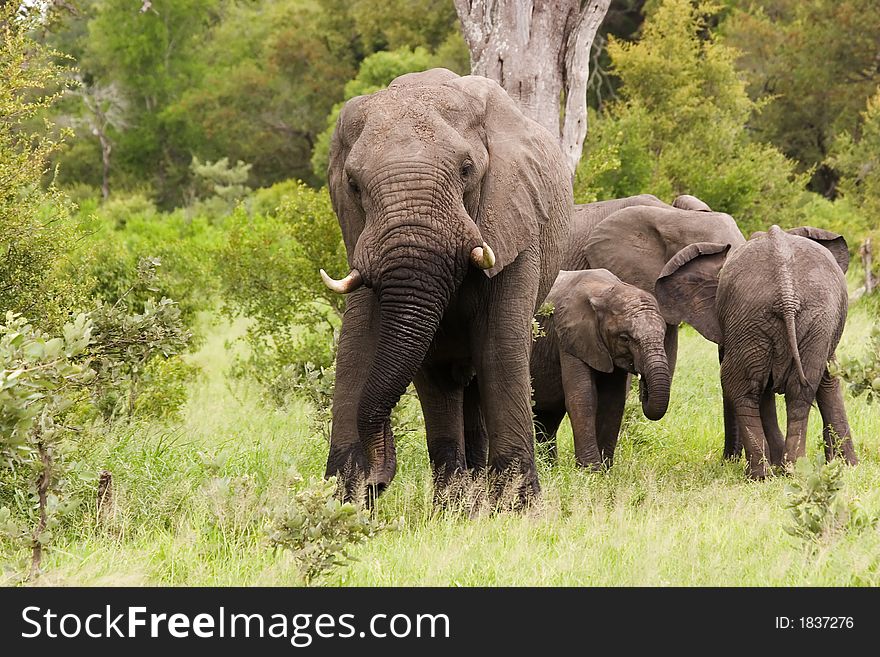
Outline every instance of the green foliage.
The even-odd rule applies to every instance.
[[[90,295],[113,305],[124,294],[129,302],[141,306],[150,298],[163,296],[177,300],[184,321],[191,330],[195,328],[197,314],[214,306],[218,283],[213,261],[224,239],[223,231],[213,219],[201,215],[190,217],[186,212],[160,213],[151,201],[139,194],[117,195],[90,214],[87,207],[80,212],[89,233],[86,245],[73,261],[73,268],[86,274],[92,283]],[[157,264],[148,285],[138,284],[138,264],[147,259]]]
[[[210,214],[214,216],[221,216],[231,211],[235,204],[251,191],[247,184],[251,165],[245,163],[240,160],[234,165],[230,165],[228,158],[224,157],[212,163],[208,161],[202,162],[194,156],[190,168],[194,178],[194,196],[202,201],[214,201]]]
[[[866,98],[874,93],[880,80],[880,70],[876,65],[877,44],[880,39],[880,13],[874,0],[737,0],[731,4],[738,8],[722,25],[726,42],[738,50],[738,66],[748,82],[748,90],[753,99],[762,99],[762,111],[750,122],[759,139],[771,142],[789,157],[799,161],[802,171],[818,166],[811,187],[820,193],[832,194],[836,174],[823,165],[837,133],[844,131],[853,132]]]
[[[733,214],[746,234],[771,222],[789,226],[797,221],[806,178],[794,174],[794,164],[773,147],[751,141],[747,125],[759,108],[749,97],[734,68],[734,51],[707,33],[707,19],[716,8],[706,3],[693,4],[688,0],[662,0],[644,24],[642,38],[635,44],[612,39],[608,48],[615,72],[621,79],[620,100],[606,105],[606,111],[590,123],[586,153],[576,177],[575,198],[582,201],[651,193],[666,199],[685,192],[704,199],[713,209]]]
[[[355,560],[350,551],[353,547],[363,543],[381,532],[396,529],[396,525],[373,519],[369,514],[350,503],[341,503],[336,495],[337,487],[335,478],[312,480],[302,489],[294,493],[291,503],[277,510],[272,519],[272,525],[268,540],[271,546],[290,551],[298,564],[302,577],[307,585],[336,568]]]
[[[93,323],[83,314],[64,326],[62,336],[51,337],[12,312],[7,312],[4,325],[0,325],[0,465],[6,479],[11,474],[29,483],[19,487],[19,505],[27,522],[21,525],[8,507],[0,507],[0,528],[10,541],[27,543],[32,547],[31,577],[38,575],[44,547],[52,541],[52,534],[62,515],[74,508],[74,500],[64,496],[65,464],[61,446],[69,431],[62,420],[84,388],[95,379],[95,373],[83,359],[91,339]]]
[[[855,252],[864,239],[870,237],[874,243],[874,265],[875,275],[880,274],[880,229],[876,220],[880,213],[880,89],[867,101],[867,108],[860,116],[861,120],[855,131],[843,131],[835,140],[828,162],[840,174],[839,189],[847,206],[856,209],[856,216],[848,219],[840,232],[850,237],[851,252]]]
[[[872,329],[869,345],[861,357],[845,356],[840,359],[839,363],[832,361],[829,365],[829,369],[832,375],[841,377],[848,382],[849,391],[855,396],[864,394],[868,403],[880,398],[880,324],[876,324]]]
[[[312,171],[317,179],[325,181],[329,160],[329,150],[331,138],[340,112],[345,101],[357,96],[370,94],[382,89],[398,76],[408,73],[425,70],[440,65],[436,57],[420,46],[414,49],[404,47],[390,52],[382,51],[369,56],[362,61],[356,77],[345,84],[343,101],[336,104],[326,119],[326,127],[317,137],[311,159]]]
[[[0,164],[0,310],[27,313],[40,327],[57,330],[83,299],[86,279],[70,275],[66,265],[66,258],[80,236],[77,224],[70,218],[69,205],[64,196],[54,187],[44,190],[40,180],[47,171],[49,158],[59,149],[61,138],[50,121],[39,126],[39,119],[57,101],[64,89],[64,69],[51,61],[54,53],[34,41],[30,35],[37,26],[37,17],[17,15],[17,3],[4,3],[0,8]]]
[[[247,336],[250,352],[250,369],[268,389],[276,391],[271,395],[277,402],[282,396],[277,392],[292,387],[290,366],[295,366],[295,372],[302,375],[307,362],[318,368],[328,368],[333,361],[335,335],[345,298],[327,290],[317,272],[322,267],[331,272],[347,272],[347,260],[337,220],[325,189],[316,191],[299,182],[289,192],[273,215],[248,214],[243,208],[237,209],[230,218],[228,240],[220,258],[223,265],[220,272],[226,314],[233,316],[246,316],[252,320]]]
[[[811,542],[845,531],[857,531],[876,524],[877,519],[869,516],[862,508],[857,500],[849,500],[842,494],[844,465],[842,459],[835,459],[827,463],[820,452],[811,460],[805,457],[798,459],[795,468],[796,479],[786,486],[786,507],[789,511],[792,523],[783,527],[788,534]]]
[[[93,324],[90,353],[100,384],[95,391],[99,406],[107,418],[123,414],[133,418],[138,405],[138,396],[144,383],[150,383],[150,377],[144,382],[143,377],[152,361],[161,357],[166,359],[180,354],[187,348],[191,335],[184,327],[179,310],[174,302],[163,297],[158,303],[151,300],[145,302],[141,314],[130,311],[125,304],[106,304],[102,302],[89,314]],[[175,381],[160,381],[160,389],[151,391],[152,397],[144,408],[173,415],[186,399],[174,393]],[[170,404],[165,409],[157,409],[156,405],[167,393]]]

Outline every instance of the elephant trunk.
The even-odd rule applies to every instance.
[[[645,416],[651,420],[658,420],[663,417],[667,409],[669,400],[671,381],[668,363],[662,342],[658,341],[654,343],[649,343],[642,346],[639,359],[640,385],[640,398]]]
[[[381,284],[376,291],[379,303],[380,323],[377,347],[363,390],[357,413],[358,433],[367,457],[368,469],[366,484],[376,487],[375,493],[381,492],[394,476],[396,468],[395,448],[390,427],[390,414],[414,378],[426,356],[452,294],[454,282],[451,276],[442,276],[443,265],[435,255],[419,254],[416,263],[384,271]],[[418,283],[426,281],[425,271],[433,271],[439,278],[428,278],[431,282],[430,286]]]

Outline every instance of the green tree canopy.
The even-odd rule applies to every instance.
[[[576,200],[585,201],[649,192],[667,200],[680,193],[696,194],[715,209],[732,214],[746,229],[768,224],[794,222],[805,180],[794,173],[794,164],[772,146],[752,141],[747,125],[759,108],[750,98],[734,67],[735,52],[709,32],[707,22],[714,8],[706,3],[693,4],[688,0],[662,0],[644,22],[642,39],[634,43],[610,39],[609,52],[614,70],[621,81],[620,98],[594,121],[588,137],[588,157],[581,163],[576,184]]]
[[[725,41],[739,51],[738,66],[746,76],[750,96],[754,99],[766,98],[767,102],[760,113],[752,118],[751,124],[759,138],[773,143],[789,157],[799,161],[804,171],[817,167],[810,186],[816,191],[832,195],[837,174],[827,166],[826,160],[837,132],[854,130],[865,102],[880,82],[880,14],[875,0],[732,0],[735,11],[722,25]]]

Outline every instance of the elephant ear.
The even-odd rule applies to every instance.
[[[328,186],[333,208],[338,218],[346,249],[349,266],[353,266],[352,258],[359,237],[364,228],[365,217],[362,209],[351,191],[344,168],[351,146],[356,140],[363,128],[366,96],[358,96],[347,101],[340,112],[331,140],[329,155],[328,177]]]
[[[656,282],[655,295],[667,324],[677,324],[684,320],[710,341],[721,344],[722,336],[715,306],[719,274],[731,246],[730,244],[696,243],[683,248],[666,264]]]
[[[482,138],[488,154],[488,162],[481,186],[466,203],[469,212],[479,228],[484,241],[494,250],[496,264],[484,272],[491,278],[515,260],[518,254],[534,242],[542,226],[561,213],[571,211],[571,178],[557,139],[546,129],[523,114],[499,84],[482,76],[465,76],[446,83],[473,98],[481,115]]]
[[[602,296],[610,292],[619,279],[605,270],[589,270],[607,274],[607,278],[596,277],[588,278],[583,276],[586,272],[561,272],[548,299],[553,305],[553,324],[561,350],[575,356],[595,370],[608,373],[613,371],[614,366],[611,354],[604,340],[601,329],[601,315],[603,304]]]
[[[821,229],[807,226],[802,226],[785,231],[790,234],[808,238],[820,244],[829,250],[843,272],[847,273],[849,262],[849,251],[848,246],[844,237],[836,233]]]

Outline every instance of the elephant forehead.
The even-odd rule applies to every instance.
[[[435,123],[439,122],[458,123],[460,119],[473,114],[473,103],[460,93],[447,86],[407,86],[390,88],[373,94],[370,98],[367,120],[372,121],[406,123]]]

